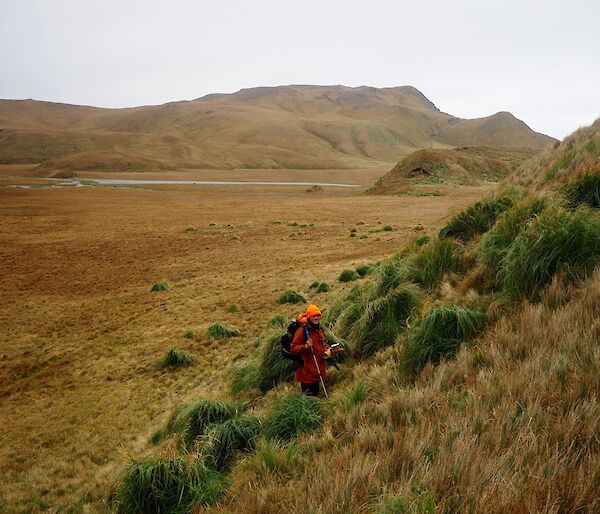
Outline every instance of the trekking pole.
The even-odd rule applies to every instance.
[[[325,385],[324,381],[320,372],[320,370],[314,349],[312,345],[311,344],[310,348],[320,381],[324,391],[325,397],[328,398],[328,394]],[[311,341],[310,336],[310,335],[307,328],[305,326],[305,333],[308,341]]]

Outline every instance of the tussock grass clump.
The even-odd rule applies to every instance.
[[[463,262],[463,247],[458,243],[449,239],[443,239],[430,242],[422,247],[419,252],[411,257],[407,269],[407,278],[428,289],[432,289],[438,286],[441,282],[445,273],[461,271]]]
[[[220,340],[240,336],[240,331],[236,328],[223,324],[219,323],[215,323],[209,327],[207,331],[208,336],[215,340]]]
[[[356,271],[360,277],[362,277],[368,274],[372,271],[372,267],[368,264],[364,264],[362,265],[357,266]]]
[[[284,478],[288,478],[298,473],[301,462],[299,449],[298,445],[294,442],[290,444],[283,444],[276,440],[270,440],[262,438],[257,442],[255,455],[250,459],[247,465],[256,475],[262,481],[267,481],[270,477]]]
[[[349,306],[352,302],[346,299],[342,299],[337,301],[328,309],[324,311],[322,317],[321,324],[325,327],[331,328],[336,322],[341,313]]]
[[[321,413],[319,400],[317,398],[304,395],[288,395],[278,397],[275,402],[273,408],[267,417],[264,423],[264,433],[268,438],[285,442],[294,439],[301,433],[312,430],[320,426],[323,420]]]
[[[285,328],[288,324],[289,323],[288,318],[282,315],[275,315],[268,320],[267,324],[269,327],[276,328]]]
[[[125,473],[114,501],[114,505],[118,514],[146,514],[157,513],[186,514],[192,511],[193,506],[209,506],[214,504],[223,497],[229,485],[229,480],[216,471],[207,469],[203,463],[199,461],[192,462],[182,458],[166,458],[150,457],[143,460],[130,462]]]
[[[344,309],[337,318],[333,331],[341,338],[348,338],[348,337],[353,326],[360,317],[365,309],[365,304],[349,301]]]
[[[600,220],[589,211],[584,209],[569,211],[559,208],[547,209],[520,232],[508,250],[502,261],[501,277],[504,288],[511,295],[517,297],[528,296],[532,297],[538,294],[541,288],[549,284],[556,273],[561,272],[567,281],[583,278],[593,269],[600,256]]]
[[[183,336],[184,338],[189,339],[195,339],[197,334],[196,333],[193,329],[188,329],[184,331]]]
[[[258,384],[260,391],[264,393],[271,389],[281,382],[286,381],[291,379],[295,370],[295,362],[282,356],[281,350],[280,339],[284,332],[278,331],[273,333],[267,334],[263,337],[260,343],[259,377]]]
[[[315,293],[319,293],[328,292],[330,289],[330,287],[327,283],[323,282],[322,282],[316,287],[315,292]]]
[[[327,284],[328,283],[315,281],[310,285],[310,289],[314,290],[317,294],[319,293],[326,292],[330,290],[330,286]]]
[[[259,390],[261,373],[258,364],[255,362],[251,362],[245,365],[238,365],[233,367],[230,371],[230,391],[233,396],[237,397],[253,390]]]
[[[349,332],[349,339],[353,342],[355,355],[362,358],[370,356],[379,350],[394,343],[398,334],[406,325],[408,318],[419,305],[421,301],[421,294],[415,286],[402,286],[390,292],[385,296],[368,303],[357,320],[353,324]]]
[[[389,225],[385,225],[382,227],[382,231],[392,231],[394,230],[393,226]]]
[[[291,290],[287,290],[281,294],[277,299],[277,303],[282,304],[289,303],[294,304],[301,303],[305,303],[306,299],[302,295],[295,291]]]
[[[415,245],[419,247],[423,246],[428,243],[429,243],[431,239],[429,236],[425,235],[424,235],[415,239]]]
[[[345,391],[344,392],[339,400],[339,404],[341,408],[345,411],[349,411],[355,407],[360,405],[366,401],[367,397],[367,390],[363,383],[358,383],[353,387]]]
[[[436,514],[436,503],[434,497],[428,490],[413,486],[411,489],[411,494],[404,497],[396,497],[385,502],[378,514]]]
[[[219,424],[212,426],[206,435],[201,453],[205,458],[206,465],[220,471],[224,470],[231,460],[235,452],[239,451],[246,452],[253,450],[261,431],[261,422],[257,417],[245,415],[231,418]]]
[[[461,343],[478,335],[485,327],[487,319],[485,314],[478,311],[453,306],[431,309],[414,328],[406,343],[404,355],[404,369],[417,374],[428,362],[439,363],[442,359],[449,358],[455,355]]]
[[[187,367],[193,366],[196,362],[195,358],[191,355],[184,351],[178,350],[172,347],[166,354],[163,359],[161,363],[161,367],[165,368],[170,367],[172,368]]]
[[[154,284],[151,288],[150,292],[157,292],[168,291],[170,288],[169,284],[165,281],[159,281]]]
[[[164,436],[177,433],[181,435],[181,439],[186,447],[191,446],[197,438],[204,434],[207,428],[212,424],[222,422],[241,413],[247,408],[247,404],[242,402],[226,401],[217,401],[202,399],[190,404],[182,405],[175,409],[168,422],[164,430]]]
[[[230,313],[236,313],[240,311],[240,309],[238,305],[233,303],[228,306],[227,311]]]
[[[373,281],[369,291],[369,299],[373,300],[385,295],[391,290],[395,288],[403,282],[405,271],[405,262],[398,258],[393,258],[382,262],[375,266],[372,272],[373,276]]]
[[[535,197],[524,200],[499,216],[495,224],[483,237],[479,245],[481,252],[480,260],[491,274],[497,276],[501,262],[512,243],[526,223],[533,219],[546,208],[548,201],[544,198]]]
[[[348,269],[346,269],[342,271],[338,277],[338,281],[343,282],[348,282],[356,280],[360,277],[358,273],[356,271]]]
[[[577,207],[583,204],[593,208],[600,208],[600,169],[594,172],[586,174],[566,184],[562,189],[569,202],[572,207]]]
[[[489,200],[478,202],[472,206],[453,217],[447,225],[440,230],[439,235],[439,239],[450,238],[455,238],[465,243],[473,239],[476,235],[484,233],[493,225],[500,214],[510,208],[513,204],[513,199],[508,196],[503,196]]]

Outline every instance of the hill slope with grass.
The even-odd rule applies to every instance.
[[[131,462],[120,483],[113,505],[119,512],[136,512],[127,498],[138,498],[138,504],[175,508],[163,498],[185,498],[187,504],[212,504],[215,512],[273,513],[282,512],[374,513],[439,512],[598,512],[600,508],[600,257],[600,163],[596,149],[600,142],[597,122],[545,155],[535,166],[534,188],[512,186],[455,214],[438,233],[421,235],[387,259],[373,265],[360,283],[327,307],[323,322],[329,339],[346,346],[346,358],[329,382],[330,398],[321,400],[296,395],[290,385],[293,366],[281,357],[278,340],[284,329],[272,327],[257,339],[253,354],[230,370],[231,389],[226,403],[201,401],[177,408],[155,439],[160,462],[153,457]],[[524,180],[524,169],[510,177],[510,184]],[[564,154],[574,150],[573,158],[565,165]],[[148,479],[140,485],[135,480],[141,473]],[[197,468],[193,482],[186,478]]]
[[[452,149],[429,149],[416,151],[406,157],[391,170],[377,181],[368,191],[374,194],[397,194],[416,184],[479,184],[489,181],[499,181],[518,168],[526,160],[536,155],[537,150],[529,148],[497,148],[485,146],[472,146]]]
[[[394,162],[418,148],[449,148],[456,145],[479,144],[498,146],[526,146],[540,150],[554,144],[554,139],[535,132],[506,112],[475,120],[460,119],[441,112],[422,93],[410,86],[387,88],[328,86],[282,86],[246,89],[233,94],[212,94],[196,100],[124,109],[106,109],[27,100],[0,100],[0,163],[11,164],[41,163],[39,174],[48,174],[54,170],[93,170],[130,171],[193,168],[297,168],[302,169],[361,168]]]

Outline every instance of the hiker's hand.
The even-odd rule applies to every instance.
[[[311,348],[313,345],[312,340],[307,340],[305,346],[307,348]]]
[[[326,348],[328,349],[324,350],[323,354],[326,359],[329,359],[331,356],[331,350],[330,348]]]

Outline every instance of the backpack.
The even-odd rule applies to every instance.
[[[291,353],[291,349],[290,349],[293,338],[298,328],[302,326],[298,320],[294,320],[288,325],[286,333],[281,336],[280,341],[281,350],[282,356],[286,359],[292,360],[294,363],[294,369],[297,369],[303,365],[303,361],[301,357],[297,355]]]

